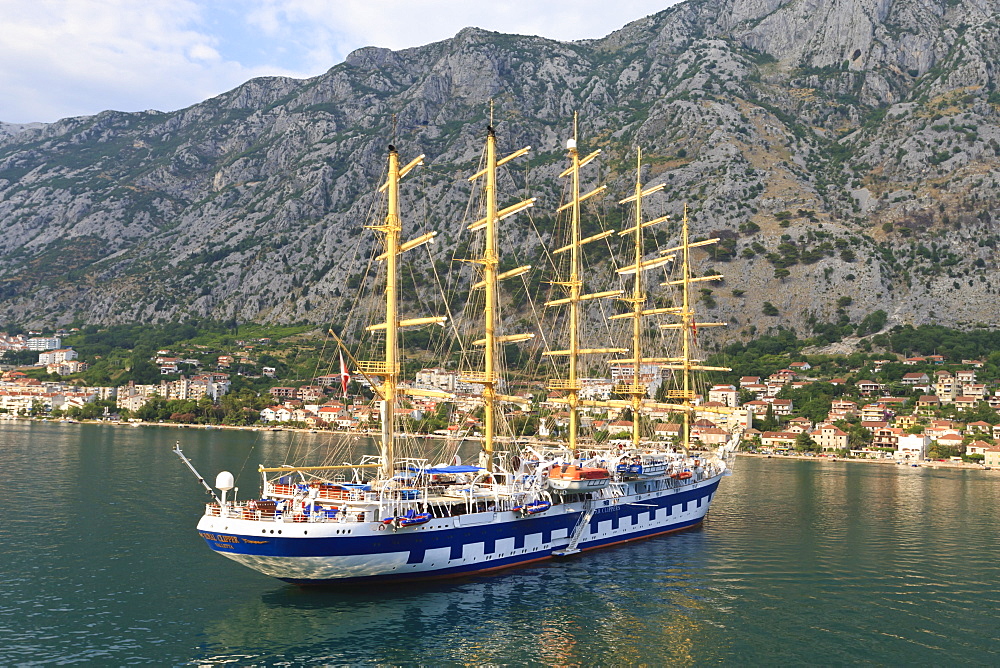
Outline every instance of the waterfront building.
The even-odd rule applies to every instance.
[[[993,468],[1000,467],[1000,447],[995,446],[985,450],[983,465]]]
[[[799,434],[790,432],[763,432],[761,436],[761,444],[766,447],[771,447],[777,450],[787,450],[794,447]]]
[[[823,451],[833,450],[831,451],[845,450],[848,448],[849,438],[848,434],[834,425],[830,424],[821,424],[809,434],[813,441],[817,443]]]
[[[884,426],[877,429],[873,430],[872,437],[872,447],[877,448],[890,448],[894,450],[898,449],[899,438],[904,435],[903,429],[894,427]]]
[[[894,458],[905,461],[921,461],[927,458],[927,450],[931,441],[929,437],[925,434],[900,434],[898,438],[897,448],[894,454]]]
[[[966,454],[970,455],[973,454],[981,454],[985,455],[985,452],[993,446],[985,441],[980,440],[976,440],[966,444]]]

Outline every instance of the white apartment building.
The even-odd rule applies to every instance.
[[[71,348],[63,348],[39,353],[38,366],[42,366],[50,364],[60,364],[69,361],[78,359],[78,353]]]
[[[739,394],[734,385],[715,385],[709,391],[709,402],[717,402],[728,407],[737,407]]]
[[[903,434],[898,437],[897,447],[893,457],[900,460],[921,461],[926,458],[928,448],[932,439],[926,434]]]
[[[456,373],[439,368],[425,368],[417,372],[415,379],[415,386],[430,389],[438,389],[449,392],[454,392],[456,388]]]
[[[41,351],[52,350],[61,348],[62,342],[59,337],[32,337],[27,340],[26,346],[28,350],[37,351]]]

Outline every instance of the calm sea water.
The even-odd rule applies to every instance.
[[[0,422],[0,487],[5,502],[0,534],[0,665],[93,664],[97,665],[522,664],[569,665],[646,664],[1000,664],[1000,546],[1000,474],[855,464],[738,459],[735,476],[725,479],[702,529],[584,554],[578,558],[442,584],[343,592],[296,588],[255,573],[212,553],[194,532],[205,494],[169,449],[176,439],[210,481],[221,468],[232,470],[246,491],[257,487],[256,464],[281,460],[289,446],[290,434]]]

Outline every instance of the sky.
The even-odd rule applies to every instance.
[[[506,33],[537,35],[564,41],[602,37],[628,23],[676,4],[677,0],[498,0],[488,3],[471,0],[0,0],[0,123],[50,122],[67,117],[94,114],[106,109],[128,111],[181,109],[227,91],[254,77],[275,75],[305,78],[321,74],[364,45],[400,49],[443,40],[470,26]]]

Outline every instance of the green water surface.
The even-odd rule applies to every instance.
[[[298,439],[316,439],[309,447],[320,448],[323,435],[7,422],[0,423],[0,488],[4,502],[0,538],[0,665],[364,665],[533,665],[844,664],[1000,664],[1000,550],[997,543],[1000,473],[774,459],[738,459],[734,476],[724,479],[705,525],[701,529],[587,553],[578,558],[433,585],[339,591],[296,588],[248,570],[211,552],[194,531],[206,495],[170,450],[176,439],[210,482],[223,467],[239,474],[238,484],[249,494],[258,488],[257,464],[283,461]]]

